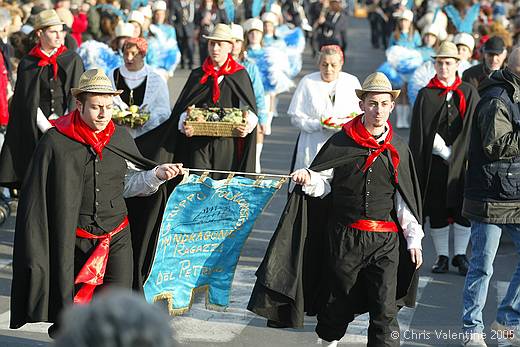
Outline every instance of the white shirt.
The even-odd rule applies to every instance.
[[[422,249],[421,241],[424,236],[424,233],[422,227],[414,216],[398,191],[396,190],[394,201],[396,211],[399,223],[403,231],[404,236],[407,241],[407,249]],[[307,169],[311,176],[311,180],[309,184],[302,186],[303,192],[310,196],[323,198],[331,192],[331,187],[330,182],[332,181],[334,173],[334,169],[325,170],[320,172],[315,172],[311,170]],[[381,142],[387,137],[389,129],[387,129],[380,139]],[[382,160],[378,156],[376,160]]]
[[[125,181],[124,185],[123,196],[126,198],[137,196],[147,196],[152,194],[156,192],[162,183],[166,182],[159,179],[156,175],[157,166],[151,170],[143,171],[137,168],[132,162],[125,160],[127,167],[127,172],[125,175]]]

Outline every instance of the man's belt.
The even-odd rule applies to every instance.
[[[398,228],[395,222],[391,221],[385,221],[363,220],[358,220],[355,222],[350,224],[349,227],[364,231],[371,232],[398,232]]]
[[[112,237],[127,227],[129,223],[128,221],[128,217],[125,217],[123,221],[114,229],[109,233],[98,236],[90,233],[83,229],[79,228],[76,229],[76,236],[81,238],[92,239],[99,239],[98,244],[78,274],[75,279],[75,284],[83,284],[79,291],[75,294],[74,301],[75,304],[85,304],[91,301],[96,286],[103,284],[104,277],[108,258],[110,243]]]

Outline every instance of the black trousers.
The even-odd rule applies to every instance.
[[[110,243],[109,253],[103,284],[97,287],[94,294],[108,287],[115,287],[132,289],[133,279],[133,256],[130,229],[129,225],[113,237]],[[77,275],[94,250],[99,240],[81,238],[77,237],[75,244],[75,266],[74,264],[75,277]],[[98,228],[83,228],[93,234],[100,235],[100,232],[96,230]],[[76,293],[82,286],[81,284],[75,287]]]
[[[432,155],[432,159],[424,209],[423,216],[430,218],[430,226],[433,228],[442,228],[447,226],[452,222],[468,227],[471,225],[469,221],[461,215],[462,211],[462,206],[454,208],[447,207],[448,173],[448,165],[443,159],[436,155]]]
[[[368,346],[399,346],[399,339],[391,339],[391,332],[400,330],[397,319],[396,290],[396,283],[399,254],[399,241],[398,234],[394,232],[367,232],[337,224],[330,232],[331,266],[331,279],[330,284],[331,292],[327,305],[318,313],[316,331],[319,337],[327,341],[340,340],[346,332],[349,323],[354,320],[355,314],[360,312],[362,307],[368,307],[370,317],[368,332]]]
[[[380,43],[386,49],[388,45],[388,37],[386,31],[386,23],[384,19],[377,13],[372,12],[368,14],[368,19],[370,24],[371,34],[371,42],[373,48],[380,48]]]
[[[181,65],[183,68],[186,62],[189,68],[192,68],[194,63],[193,59],[194,57],[194,43],[193,36],[186,35],[182,34],[182,35],[177,34],[178,45],[181,56]]]

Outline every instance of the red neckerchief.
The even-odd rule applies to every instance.
[[[466,108],[466,100],[464,95],[462,91],[458,88],[462,83],[461,78],[457,75],[454,83],[450,86],[445,86],[438,78],[436,74],[430,81],[426,87],[440,89],[444,90],[438,95],[443,95],[451,91],[455,92],[458,96],[459,100],[458,110],[461,118],[464,119]]]
[[[43,67],[48,65],[52,65],[53,70],[54,74],[54,80],[58,79],[57,78],[58,70],[57,59],[61,54],[67,50],[67,49],[64,45],[60,46],[54,54],[50,57],[42,52],[40,44],[35,45],[28,54],[35,57],[40,59],[37,66]]]
[[[388,150],[393,164],[395,183],[398,183],[397,175],[398,175],[397,169],[400,161],[398,152],[391,142],[393,135],[393,130],[391,124],[387,122],[389,129],[388,133],[383,143],[384,144],[379,144],[377,140],[368,132],[362,122],[362,113],[343,126],[343,131],[359,145],[366,148],[375,149],[374,151],[371,151],[362,170],[364,173],[369,168],[380,154],[386,150]]]
[[[50,122],[55,126],[58,131],[64,135],[78,142],[91,146],[98,155],[101,160],[102,158],[102,150],[110,140],[115,130],[114,122],[110,121],[105,129],[98,133],[93,130],[82,120],[78,110],[75,110],[67,115]]]
[[[217,102],[220,96],[220,90],[218,80],[219,77],[223,75],[229,75],[241,70],[245,68],[236,62],[229,54],[226,61],[217,72],[214,67],[213,60],[209,57],[207,57],[202,66],[202,69],[204,73],[200,81],[200,84],[205,84],[210,76],[211,76],[213,80],[213,84],[212,97],[213,103]]]

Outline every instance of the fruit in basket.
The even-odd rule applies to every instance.
[[[345,124],[357,116],[357,112],[353,112],[345,116],[326,117],[326,116],[322,117],[320,122],[324,128],[335,130],[341,129],[343,126]]]
[[[139,107],[136,105],[132,105],[129,107],[129,111],[134,114],[137,114],[139,111]]]

